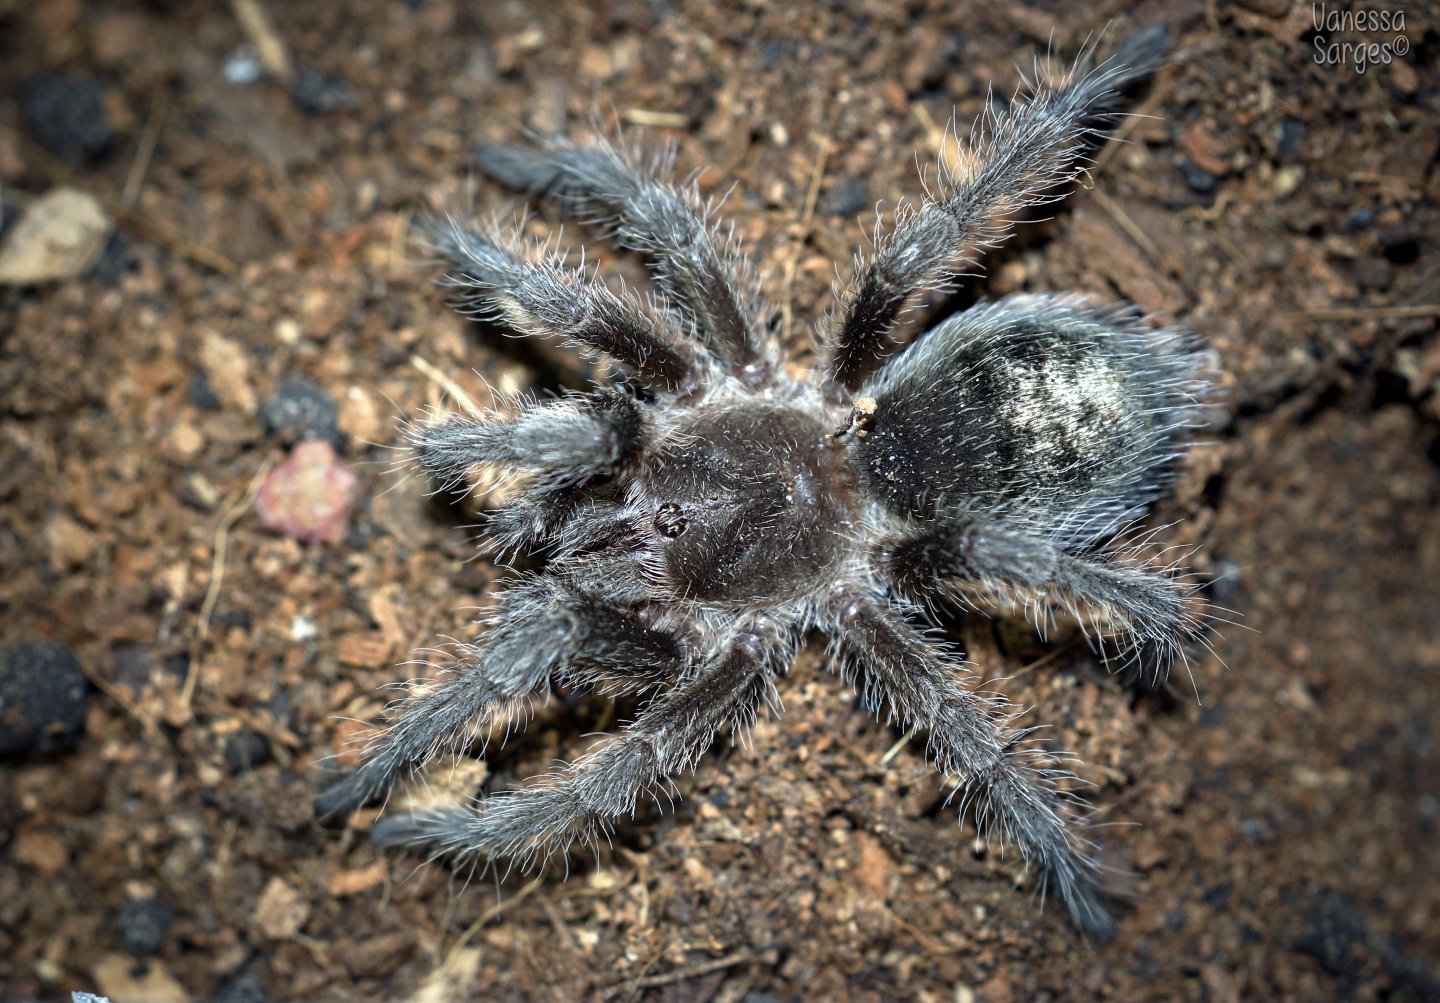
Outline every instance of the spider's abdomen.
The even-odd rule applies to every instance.
[[[677,425],[672,436],[648,457],[638,478],[640,502],[648,513],[668,584],[689,599],[722,603],[784,601],[818,587],[843,558],[857,534],[853,482],[841,452],[818,413],[758,403],[697,411]]]
[[[1046,528],[1052,537],[1078,546],[1112,531],[1154,497],[1164,481],[1176,431],[1190,420],[1196,360],[1189,338],[1174,331],[1143,329],[1130,316],[1098,311],[1073,298],[1016,297],[966,312],[929,333],[865,388],[875,407],[860,427],[853,449],[871,493],[896,514],[928,520],[974,507]]]

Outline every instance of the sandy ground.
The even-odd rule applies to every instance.
[[[266,3],[274,34],[241,26],[252,5],[0,0],[0,170],[5,222],[61,183],[95,195],[118,226],[99,263],[78,278],[0,291],[0,638],[12,663],[19,644],[52,643],[71,653],[90,688],[68,734],[16,745],[0,768],[0,999],[63,999],[74,988],[108,992],[115,1001],[356,999],[623,1000],[1419,1000],[1440,998],[1440,794],[1435,727],[1440,717],[1440,472],[1438,25],[1433,6],[1409,3],[1404,27],[1315,30],[1311,5],[1262,0],[1101,5],[935,3],[774,4]],[[914,164],[938,156],[952,108],[966,123],[1047,44],[1067,55],[1105,25],[1114,40],[1158,20],[1170,25],[1175,51],[1073,198],[916,322],[987,294],[1065,289],[1125,300],[1204,333],[1223,361],[1229,416],[1195,452],[1156,517],[1239,619],[1167,694],[1135,694],[1066,631],[1043,645],[1020,623],[974,617],[954,625],[955,641],[1080,759],[1105,819],[1105,860],[1135,875],[1115,943],[1087,946],[1053,906],[1041,910],[1021,865],[956,822],[919,742],[873,722],[810,648],[782,684],[786,715],[758,723],[748,746],[719,742],[671,812],[642,811],[605,852],[542,875],[465,883],[444,866],[368,844],[369,811],[340,829],[317,826],[310,808],[330,755],[352,756],[411,650],[465,634],[495,575],[473,552],[466,513],[443,509],[395,468],[396,419],[443,403],[447,380],[484,404],[487,385],[558,387],[554,360],[455,318],[405,242],[409,220],[428,205],[514,206],[511,197],[468,178],[475,143],[618,121],[679,143],[680,158],[725,205],[798,344],[881,207],[921,191]],[[358,506],[327,544],[266,531],[246,489],[288,457],[296,430],[275,416],[288,401],[358,478]],[[532,773],[632,711],[597,699],[552,700],[518,743],[435,781],[494,790]],[[45,72],[98,88],[103,141],[67,150],[25,100]],[[239,84],[247,39],[279,40],[300,77]],[[591,246],[590,259],[643,285],[636,262]],[[1355,43],[1380,45],[1397,58],[1357,71]],[[297,406],[295,376],[319,390]]]

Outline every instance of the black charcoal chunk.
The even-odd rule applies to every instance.
[[[39,73],[30,77],[25,86],[22,99],[22,114],[28,130],[37,143],[54,156],[69,163],[79,163],[96,158],[110,149],[116,136],[103,102],[103,91],[98,83],[89,78],[50,73]]]
[[[12,646],[0,654],[0,756],[50,755],[69,750],[78,743],[83,733],[85,713],[91,685],[74,656],[65,648],[54,644],[31,643]]]

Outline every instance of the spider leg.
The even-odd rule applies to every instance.
[[[620,245],[646,256],[658,286],[692,323],[698,338],[735,373],[752,385],[763,381],[775,362],[759,334],[751,280],[731,237],[718,233],[693,186],[676,187],[648,175],[611,144],[580,145],[555,137],[537,149],[502,144],[484,145],[476,153],[476,164],[483,173],[504,186],[536,195],[555,194],[570,210],[608,224]]]
[[[921,291],[943,287],[965,265],[1008,236],[1021,209],[1060,200],[1067,191],[1061,186],[1078,174],[1096,136],[1104,129],[1119,89],[1151,72],[1164,37],[1141,34],[1112,58],[1091,71],[1088,51],[1057,84],[1038,80],[1026,96],[1017,98],[1006,111],[991,109],[974,125],[961,167],[943,167],[932,192],[916,207],[901,205],[893,231],[878,238],[873,254],[862,260],[840,304],[837,326],[830,338],[828,366],[830,379],[852,391],[883,363],[892,348],[892,333],[909,300]]]
[[[631,369],[644,381],[667,392],[686,394],[699,383],[703,364],[690,343],[661,334],[657,322],[632,295],[620,296],[578,270],[564,266],[558,255],[547,255],[535,261],[526,261],[505,247],[500,236],[453,222],[434,221],[425,228],[429,246],[460,271],[448,278],[449,283],[465,291],[460,305],[473,315],[501,320],[525,334],[553,338],[588,351],[605,353]]]
[[[939,653],[896,609],[880,604],[859,589],[841,588],[833,592],[827,612],[834,635],[840,670],[874,712],[883,712],[903,727],[923,727],[929,730],[929,755],[940,771],[962,777],[963,803],[975,802],[977,823],[987,833],[992,827],[1040,867],[1046,887],[1054,886],[1077,926],[1098,940],[1110,940],[1116,928],[1098,881],[1100,866],[1085,854],[1085,844],[1068,822],[1061,803],[1072,798],[1057,788],[1056,779],[1070,776],[1066,770],[1040,767],[1027,761],[1026,731],[1010,728],[1002,701],[960,686],[954,679],[962,664]]]
[[[1131,657],[1143,652],[1157,673],[1164,673],[1184,644],[1204,638],[1204,617],[1195,607],[1188,588],[1166,574],[1140,566],[1118,563],[1098,555],[1079,556],[1067,553],[1043,538],[999,524],[974,521],[944,524],[896,541],[885,549],[883,571],[904,595],[921,599],[956,595],[957,587],[972,586],[1001,601],[1022,602],[1039,618],[1041,599],[1055,598],[1074,612],[1087,611],[1102,631],[1124,637]]]
[[[639,795],[658,792],[671,775],[693,769],[717,732],[728,724],[737,729],[749,720],[772,691],[776,656],[756,634],[742,632],[732,640],[726,650],[695,674],[655,699],[629,726],[594,753],[548,774],[544,784],[494,796],[481,803],[476,811],[458,808],[386,816],[371,831],[372,840],[381,845],[429,845],[441,852],[519,858],[525,865],[563,849],[578,839],[590,844],[608,831],[616,818],[633,813]]]
[[[571,488],[594,479],[612,476],[638,459],[645,446],[649,431],[645,410],[636,400],[623,394],[603,390],[534,407],[511,419],[452,416],[442,424],[414,427],[409,437],[421,467],[449,490],[464,487],[466,474],[478,464],[495,463],[535,471],[544,490]]]
[[[488,514],[483,528],[484,536],[494,541],[497,554],[546,553],[553,557],[566,557],[584,549],[604,548],[618,540],[633,538],[634,519],[615,499],[612,492],[592,490],[588,485],[554,488],[541,484],[529,486],[519,498]]]
[[[550,575],[528,583],[507,594],[495,623],[476,645],[468,647],[460,667],[434,692],[405,701],[396,720],[359,769],[324,792],[316,801],[316,815],[322,819],[342,815],[382,797],[401,773],[417,769],[448,746],[473,739],[483,724],[502,711],[512,709],[555,676],[569,685],[633,691],[670,682],[684,669],[685,659],[682,643],[669,633],[646,628],[631,615],[601,603]]]

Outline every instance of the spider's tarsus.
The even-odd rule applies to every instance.
[[[1111,897],[1091,874],[1079,875],[1069,871],[1050,869],[1041,876],[1047,887],[1054,887],[1065,906],[1071,921],[1089,939],[1099,944],[1112,943],[1118,932],[1118,922],[1111,908]]]
[[[1121,75],[1114,86],[1121,91],[1134,82],[1149,76],[1163,65],[1170,46],[1170,27],[1162,21],[1144,28],[1125,39],[1112,53],[1107,60],[1108,64],[1116,67]]]
[[[374,845],[381,847],[394,847],[436,845],[444,845],[453,832],[462,830],[470,814],[459,807],[446,809],[433,809],[393,812],[378,819],[369,829],[369,838]]]
[[[533,407],[510,419],[481,419],[453,416],[443,424],[416,426],[409,436],[419,464],[436,482],[451,488],[470,489],[465,476],[478,466],[489,464],[531,470],[548,489],[569,488],[596,478],[611,477],[637,459],[649,436],[648,416],[635,399],[607,390],[589,396]]]
[[[315,817],[322,822],[333,822],[381,798],[389,785],[389,775],[392,771],[381,758],[371,758],[362,767],[328,787],[314,802]]]
[[[559,162],[534,149],[513,144],[495,143],[482,143],[474,150],[473,163],[480,172],[503,187],[513,191],[535,195],[544,194],[556,186],[563,174],[564,168]]]

